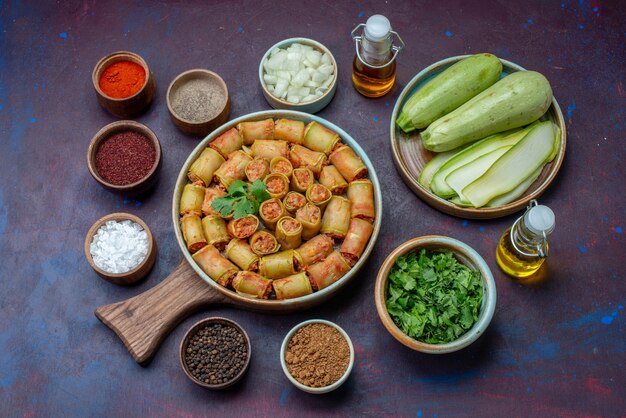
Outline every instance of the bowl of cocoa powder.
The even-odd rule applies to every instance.
[[[93,178],[106,189],[128,196],[138,195],[148,190],[157,182],[162,156],[160,143],[153,131],[143,124],[129,120],[122,120],[106,125],[95,134],[90,143],[87,153],[87,160],[88,168]]]
[[[287,378],[298,388],[306,392],[316,394],[328,393],[338,388],[348,379],[354,364],[354,347],[347,333],[339,326],[329,321],[318,319],[303,322],[294,327],[286,336],[282,343],[280,360],[282,368]]]

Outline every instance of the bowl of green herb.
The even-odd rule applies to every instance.
[[[400,245],[384,261],[377,276],[375,298],[378,314],[383,324],[393,337],[406,346],[417,351],[436,354],[450,353],[466,347],[475,341],[484,333],[494,314],[496,302],[496,289],[492,273],[483,258],[467,244],[452,238],[441,236],[425,236],[412,239]]]

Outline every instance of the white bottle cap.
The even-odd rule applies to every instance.
[[[547,236],[553,232],[555,225],[555,216],[552,210],[548,207],[544,205],[538,205],[531,208],[525,215],[525,224],[530,231],[535,234],[541,236],[545,230]]]
[[[383,40],[387,38],[391,30],[391,25],[389,21],[385,16],[381,15],[373,15],[367,20],[364,32],[367,39],[371,41],[376,42]]]

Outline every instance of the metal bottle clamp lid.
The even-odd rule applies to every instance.
[[[361,62],[366,66],[372,68],[384,68],[391,64],[396,59],[397,55],[406,45],[396,31],[391,30],[391,26],[388,19],[381,15],[373,15],[368,19],[366,24],[361,23],[354,28],[351,32],[351,37],[355,43],[356,54]],[[393,45],[393,40],[392,43],[391,50],[393,51],[393,55],[390,61],[381,65],[373,65],[366,62],[362,57],[360,53],[360,45],[362,41],[362,36],[356,33],[362,28],[367,39],[376,42],[382,41],[391,35],[395,36],[395,38],[399,45]]]
[[[548,207],[543,205],[539,205],[537,201],[532,199],[525,213],[522,217],[518,218],[511,229],[511,242],[516,251],[527,257],[534,257],[547,258],[548,246],[547,238],[553,231],[555,227],[555,216],[552,210]],[[518,247],[513,231],[517,231],[517,225],[524,218],[524,223],[529,232],[538,237],[542,238],[541,243],[538,243],[536,249],[538,254],[529,254]]]

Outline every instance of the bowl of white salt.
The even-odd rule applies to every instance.
[[[170,83],[166,96],[167,105],[170,116],[175,125],[182,131],[188,134],[198,136],[205,136],[227,121],[230,110],[230,100],[227,85],[219,75],[211,71],[203,69],[191,69],[180,74]]]
[[[102,217],[93,224],[86,235],[84,249],[87,260],[93,269],[99,276],[108,281],[120,285],[130,285],[136,283],[145,277],[152,268],[156,258],[156,243],[152,234],[146,223],[138,217],[129,213],[117,212]]]
[[[296,110],[308,113],[316,113],[328,105],[334,96],[337,85],[337,64],[330,50],[322,44],[314,40],[306,38],[290,38],[279,42],[270,48],[263,57],[259,66],[259,77],[264,97],[273,108],[278,109]]]

